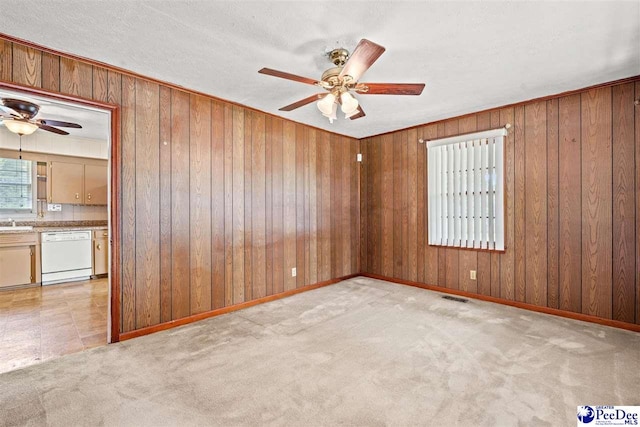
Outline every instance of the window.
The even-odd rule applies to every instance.
[[[33,184],[33,162],[29,160],[10,159],[6,158],[0,158],[0,210],[5,210],[28,212],[32,211],[33,205],[33,195],[34,191]]]
[[[504,163],[503,159],[505,128],[431,141],[427,142],[428,174],[428,221],[429,245],[435,245],[494,250],[504,250]]]

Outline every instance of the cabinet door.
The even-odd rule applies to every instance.
[[[84,204],[84,193],[83,189],[84,181],[84,165],[82,164],[59,162],[51,162],[50,173],[51,188],[50,197],[50,203],[73,204]]]
[[[93,274],[96,275],[108,274],[108,239],[101,238],[99,239],[94,239],[94,252],[93,250],[94,258],[94,265]]]
[[[0,288],[10,286],[22,285],[32,283],[32,273],[33,269],[32,256],[32,249],[28,246],[19,246],[17,247],[0,247]]]
[[[107,205],[107,166],[93,165],[85,165],[84,175],[85,183],[85,204],[90,205]]]

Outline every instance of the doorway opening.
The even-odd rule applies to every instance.
[[[118,200],[119,176],[118,172],[119,124],[118,106],[8,83],[0,82],[0,374],[68,354],[119,341],[120,313],[118,246],[119,238]]]

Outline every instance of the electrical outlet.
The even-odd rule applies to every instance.
[[[47,206],[47,210],[50,211],[62,211],[62,207],[61,204],[48,204]]]
[[[292,277],[296,277],[297,273],[297,269],[295,267],[291,269],[291,273]]]
[[[470,280],[476,280],[476,270],[470,270]]]

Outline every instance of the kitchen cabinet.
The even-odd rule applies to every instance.
[[[99,205],[107,205],[107,190],[108,182],[106,161],[104,165],[52,161],[50,164],[48,181],[50,182],[49,203],[72,204]]]
[[[108,274],[108,231],[106,230],[95,230],[93,237],[93,276]]]
[[[50,163],[49,174],[48,180],[50,183],[49,202],[63,204],[80,204],[84,203],[84,164],[78,163],[71,163],[54,161]]]
[[[38,238],[36,233],[12,233],[8,234],[0,234],[0,288],[35,283],[37,274],[36,267],[36,257],[38,242]]]
[[[85,204],[90,205],[107,205],[107,184],[108,180],[107,173],[107,166],[99,165],[94,165],[84,164],[84,184]]]

